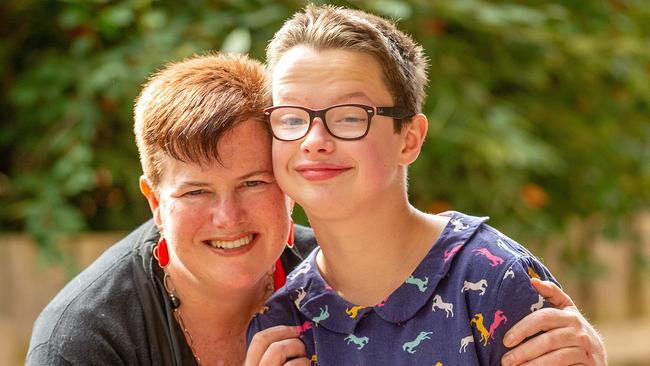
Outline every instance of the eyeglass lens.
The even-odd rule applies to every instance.
[[[329,109],[325,114],[325,123],[329,132],[336,137],[347,139],[357,138],[362,136],[367,132],[369,122],[367,110],[361,107],[355,106],[339,106]],[[299,139],[306,135],[310,125],[310,116],[308,112],[300,108],[284,107],[272,111],[270,117],[271,127],[274,133],[278,138],[286,140],[292,140]]]

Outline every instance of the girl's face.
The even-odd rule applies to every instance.
[[[310,218],[344,219],[364,210],[372,209],[374,203],[388,192],[400,192],[403,188],[404,162],[399,154],[404,138],[394,132],[392,118],[374,115],[368,134],[360,140],[348,141],[338,139],[329,134],[320,118],[315,118],[307,135],[301,139],[287,142],[273,139],[273,163],[276,176],[282,189],[306,210]],[[337,49],[318,51],[308,47],[298,46],[285,53],[276,65],[273,72],[273,105],[294,105],[315,109],[320,109],[339,104],[350,103],[386,107],[393,106],[392,98],[383,80],[380,65],[372,56],[363,53]]]

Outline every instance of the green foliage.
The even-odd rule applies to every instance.
[[[606,220],[625,221],[638,210],[650,207],[650,146],[648,52],[644,28],[650,16],[646,8],[631,2],[581,2],[579,7],[569,2],[517,2],[451,1],[419,6],[413,14],[427,13],[435,15],[409,24],[420,29],[430,27],[430,37],[418,36],[431,56],[431,82],[427,110],[434,131],[426,145],[423,159],[413,169],[413,189],[419,202],[446,201],[461,209],[489,214],[509,230],[539,237],[562,228],[571,216],[603,216]]]
[[[332,3],[360,8],[399,19],[399,25],[423,45],[431,61],[428,97],[424,112],[430,119],[430,133],[420,158],[410,170],[410,194],[417,207],[434,211],[450,208],[493,217],[493,224],[522,241],[538,242],[563,229],[573,219],[594,219],[614,235],[630,231],[629,220],[637,212],[650,207],[650,49],[646,43],[650,32],[650,8],[638,1],[485,1],[475,0],[429,1],[362,0]],[[0,142],[0,230],[23,229],[34,235],[49,254],[60,235],[87,229],[130,229],[151,215],[136,187],[141,172],[131,130],[133,101],[147,76],[166,62],[211,50],[246,52],[262,60],[266,44],[285,19],[304,4],[297,1],[239,0],[166,2],[146,0],[45,1],[23,0],[0,5],[2,39],[0,45],[2,128]],[[587,244],[565,246],[565,259],[579,268],[592,268]]]

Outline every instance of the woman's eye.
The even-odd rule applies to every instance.
[[[199,196],[205,193],[206,191],[201,189],[199,190],[194,190],[187,192],[182,195],[192,197],[196,196]]]
[[[261,185],[265,183],[265,182],[257,180],[253,181],[245,181],[244,184],[245,187],[256,187]]]

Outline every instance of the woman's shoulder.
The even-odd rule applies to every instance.
[[[300,225],[295,225],[294,237],[295,245],[291,248],[285,248],[281,258],[282,263],[286,272],[289,273],[301,263],[318,245],[312,229],[308,227]]]
[[[142,307],[137,281],[146,281],[147,276],[136,276],[135,272],[139,271],[141,238],[148,236],[150,230],[149,223],[146,223],[109,248],[92,263],[68,283],[51,301],[40,314],[34,325],[30,347],[30,352],[43,352],[44,347],[57,347],[74,348],[82,344],[87,344],[103,334],[117,334],[125,332],[124,328],[132,328],[142,324],[141,313],[138,309]]]
[[[94,302],[95,299],[103,301],[105,297],[118,295],[113,290],[123,291],[130,288],[130,284],[134,281],[134,268],[144,270],[147,266],[144,262],[151,259],[150,247],[155,241],[151,235],[157,235],[157,231],[154,230],[155,226],[150,220],[128,234],[123,238],[108,248],[92,263],[82,271],[67,284],[54,299],[65,303],[73,301],[78,298],[82,298],[86,301]]]

